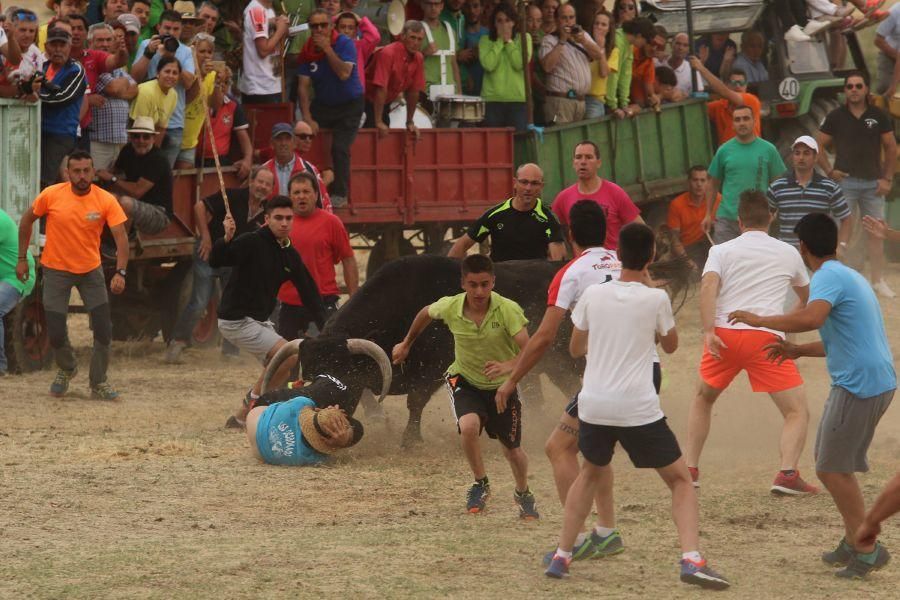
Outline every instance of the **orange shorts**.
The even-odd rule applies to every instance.
[[[715,389],[724,390],[741,371],[746,369],[753,392],[779,392],[802,385],[803,381],[793,360],[785,360],[782,364],[768,360],[764,349],[765,345],[781,340],[774,334],[766,331],[751,329],[729,329],[716,327],[715,332],[726,347],[721,350],[721,359],[714,358],[705,346],[700,365],[700,376],[704,382]]]

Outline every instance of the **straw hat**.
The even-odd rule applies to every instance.
[[[135,118],[132,127],[126,130],[127,133],[148,133],[155,134],[156,132],[155,125],[152,117],[146,116],[140,116]]]
[[[308,444],[315,450],[321,453],[330,454],[339,449],[328,443],[329,438],[323,426],[339,422],[347,418],[339,408],[330,407],[322,409],[315,409],[310,406],[301,410],[299,418],[301,433]],[[349,421],[354,434],[349,445],[353,445],[362,437],[362,424],[350,417]]]

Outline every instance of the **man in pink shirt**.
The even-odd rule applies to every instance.
[[[640,211],[623,189],[611,181],[602,179],[598,174],[601,164],[598,147],[593,141],[586,140],[576,144],[574,151],[573,166],[578,178],[577,182],[559,193],[552,204],[552,209],[561,224],[568,229],[569,223],[569,211],[576,202],[583,199],[589,199],[598,203],[603,209],[606,216],[607,232],[604,247],[611,250],[617,250],[619,230],[631,222],[645,223],[640,216]]]

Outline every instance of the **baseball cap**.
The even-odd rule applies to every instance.
[[[281,122],[275,124],[272,129],[271,137],[274,138],[280,135],[285,134],[294,135],[293,127],[288,123]]]
[[[129,13],[126,13],[119,16],[118,20],[125,28],[127,32],[140,34],[141,30],[140,22],[137,16]]]
[[[793,143],[791,147],[793,149],[797,144],[802,144],[808,147],[817,153],[818,153],[819,149],[817,142],[811,136],[805,135],[797,138]]]
[[[48,30],[47,35],[46,42],[58,41],[71,42],[71,34],[64,29],[55,27]]]

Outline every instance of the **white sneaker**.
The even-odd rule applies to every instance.
[[[809,42],[813,39],[803,31],[798,25],[794,25],[785,33],[784,38],[786,41],[795,42]]]
[[[803,33],[810,37],[815,35],[822,31],[831,27],[832,23],[828,21],[823,21],[811,19],[803,29]]]
[[[896,293],[888,286],[884,279],[872,284],[874,291],[879,295],[883,297],[891,299],[896,297]]]

